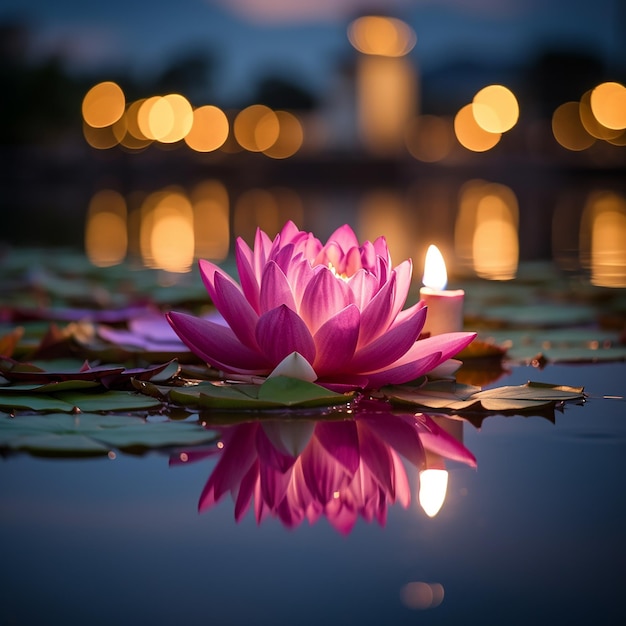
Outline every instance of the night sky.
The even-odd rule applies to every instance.
[[[352,51],[344,33],[349,20],[362,11],[376,12],[376,3],[366,0],[316,0],[301,2],[290,0],[182,0],[158,4],[150,0],[109,0],[95,3],[82,0],[4,0],[0,9],[0,22],[16,17],[28,23],[33,36],[32,54],[36,57],[61,52],[70,70],[82,73],[105,70],[130,72],[135,78],[157,73],[172,59],[192,49],[209,51],[217,61],[216,92],[227,98],[242,94],[259,75],[270,71],[296,77],[308,88],[324,90],[336,65]],[[521,63],[542,48],[557,47],[594,53],[610,69],[624,63],[624,10],[618,0],[399,0],[387,0],[381,4],[386,11],[407,21],[416,30],[418,41],[412,55],[425,71],[459,59],[490,63]]]

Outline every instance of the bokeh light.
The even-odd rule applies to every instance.
[[[595,138],[589,134],[581,122],[579,102],[570,101],[560,105],[554,112],[552,116],[552,131],[555,139],[561,146],[571,151],[581,151],[589,148],[596,142]]]
[[[592,111],[591,100],[592,90],[587,90],[580,99],[579,108],[579,113],[582,124],[587,132],[596,139],[607,140],[614,138],[621,134],[621,130],[608,128],[599,122]]]
[[[486,131],[492,133],[503,133],[508,131],[517,123],[519,116],[519,106],[516,98],[510,89],[502,85],[489,85],[477,92],[472,101],[472,111],[477,124]]]
[[[120,86],[111,81],[105,81],[93,86],[85,95],[82,102],[82,113],[84,122],[94,128],[101,128],[112,125],[123,115],[125,108],[125,96]]]
[[[208,180],[197,185],[192,192],[191,199],[193,210],[193,220],[195,249],[194,254],[196,258],[203,258],[215,261],[223,260],[228,256],[230,236],[229,215],[230,210],[228,193],[223,183],[217,180]]]
[[[461,190],[459,198],[459,207],[455,227],[455,248],[457,256],[463,263],[471,267],[478,276],[491,280],[508,280],[515,277],[519,260],[519,209],[517,199],[513,191],[505,185],[477,180],[472,180],[465,184]]]
[[[240,145],[245,149],[252,152],[261,152],[269,149],[277,140],[279,136],[280,128],[279,120],[275,112],[265,105],[256,104],[248,107],[239,112],[235,119],[233,129],[235,138]]]
[[[184,138],[185,143],[192,149],[198,152],[209,152],[217,150],[226,142],[229,132],[229,124],[227,116],[220,108],[210,105],[207,105],[196,108],[193,112],[193,122],[191,128]]]
[[[274,143],[262,152],[267,156],[276,159],[284,159],[293,156],[301,147],[303,142],[304,136],[302,125],[296,116],[289,112],[285,111],[274,111],[279,124],[279,131],[278,136]]]
[[[444,160],[451,152],[454,144],[454,131],[451,121],[443,117],[431,115],[422,115],[411,120],[407,126],[405,136],[405,142],[408,152],[416,159],[423,162],[436,162]]]
[[[169,272],[186,272],[190,270],[194,257],[195,246],[194,237],[194,223],[193,210],[189,200],[182,192],[175,190],[167,190],[156,192],[147,197],[141,208],[140,237],[140,245],[141,253],[145,266],[165,270]]]
[[[365,54],[392,57],[404,56],[412,50],[416,42],[416,35],[412,28],[401,20],[389,17],[372,15],[360,17],[352,22],[348,28],[348,38],[351,44],[359,51]]]
[[[608,129],[612,129],[621,130],[626,128],[626,87],[620,83],[614,82],[605,82],[595,87],[590,94],[590,104],[592,112],[598,122]]]
[[[89,204],[86,220],[85,231],[85,247],[86,255],[93,264],[99,267],[109,267],[120,263],[126,258],[128,243],[127,220],[127,207],[123,196],[117,192],[106,188],[94,194]]]
[[[581,266],[591,271],[591,282],[599,286],[619,288],[626,287],[626,197],[611,191],[599,191],[589,195],[581,220],[579,248],[580,252]]]
[[[476,152],[484,152],[494,147],[500,141],[501,133],[492,133],[485,130],[477,123],[474,116],[472,104],[467,104],[459,110],[454,119],[454,129],[457,139],[462,146],[471,151]]]

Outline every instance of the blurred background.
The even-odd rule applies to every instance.
[[[250,242],[258,225],[273,235],[288,218],[322,238],[347,221],[363,240],[386,235],[395,261],[413,257],[418,279],[427,246],[433,242],[441,248],[453,277],[468,274],[494,280],[515,279],[520,262],[552,260],[562,272],[588,275],[595,285],[626,287],[626,4],[621,0],[395,0],[375,3],[364,0],[179,0],[174,4],[132,0],[90,3],[67,0],[4,0],[0,9],[0,68],[2,84],[0,139],[3,166],[0,170],[1,247],[29,245],[82,248],[96,267],[129,262],[174,273],[187,273],[198,257],[226,260],[238,235]]]

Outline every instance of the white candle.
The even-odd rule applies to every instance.
[[[464,290],[446,290],[447,280],[447,274],[444,259],[436,246],[430,245],[426,254],[423,279],[424,286],[420,289],[420,297],[428,306],[426,321],[422,333],[434,335],[463,330],[463,312]]]

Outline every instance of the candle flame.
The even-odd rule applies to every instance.
[[[430,245],[426,253],[423,278],[423,282],[424,286],[437,290],[444,290],[447,284],[447,273],[444,259],[436,245]]]

